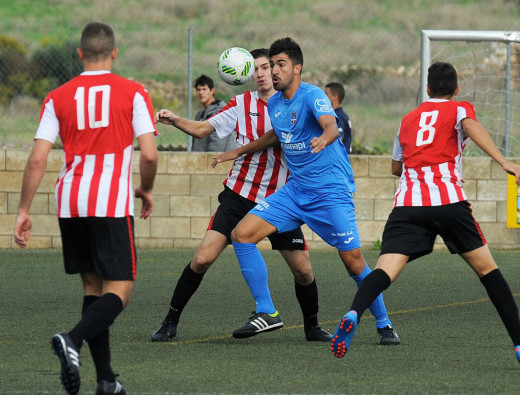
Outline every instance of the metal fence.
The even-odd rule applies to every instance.
[[[192,78],[204,73],[215,80],[217,98],[225,101],[247,89],[253,89],[252,84],[236,87],[228,86],[218,77],[215,66],[219,55],[226,48],[238,46],[250,49],[269,46],[275,39],[290,36],[301,45],[304,55],[303,80],[324,87],[327,82],[336,81],[345,85],[346,95],[343,106],[353,122],[354,148],[359,152],[390,153],[393,140],[402,116],[417,105],[419,92],[420,72],[421,33],[420,29],[394,32],[371,30],[320,29],[295,23],[291,25],[250,24],[239,32],[228,26],[223,33],[197,27],[192,28],[193,56],[189,59],[189,45],[188,30],[172,28],[149,33],[146,27],[135,24],[131,30],[121,31],[113,25],[120,54],[114,64],[114,72],[142,83],[150,90],[155,109],[169,108],[183,116],[191,116],[189,109],[190,102],[194,112],[200,107],[194,97],[189,101],[189,93],[192,89],[188,71],[191,64]],[[58,42],[30,43],[0,35],[0,146],[25,146],[32,143],[32,137],[37,126],[41,102],[47,92],[80,72],[81,66],[75,52],[80,32],[75,30]],[[157,143],[164,147],[185,149],[187,139],[182,132],[161,126]]]

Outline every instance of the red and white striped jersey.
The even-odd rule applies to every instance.
[[[122,217],[134,214],[132,175],[133,139],[147,133],[157,133],[153,119],[153,107],[148,93],[144,87],[139,84],[106,71],[85,72],[58,88],[50,92],[44,101],[41,112],[39,126],[34,139],[44,139],[54,143],[59,134],[64,150],[64,165],[59,175],[55,188],[55,194],[57,213],[60,218],[79,217]]]
[[[259,202],[276,191],[286,183],[288,175],[287,165],[279,145],[266,150],[245,155],[236,159],[228,176],[222,183],[235,192],[252,201]],[[246,92],[231,99],[223,109],[209,120],[220,138],[224,137],[237,130],[237,143],[239,147],[259,138],[266,132],[272,129],[271,122],[267,110],[267,103],[260,99],[257,92]]]
[[[465,118],[476,119],[474,107],[470,103],[436,99],[429,99],[404,117],[394,143],[393,160],[403,161],[403,170],[400,180],[400,184],[395,195],[394,206],[435,206],[449,204],[467,200],[466,196],[462,187],[462,153],[466,145],[468,137],[464,133],[461,122]]]

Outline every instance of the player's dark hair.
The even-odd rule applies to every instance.
[[[80,43],[80,47],[83,52],[83,55],[86,60],[93,61],[104,59],[110,56],[115,47],[115,38],[114,33],[111,27],[103,23],[97,22],[90,22],[85,27],[82,32]]]
[[[202,74],[195,80],[194,87],[196,88],[200,86],[208,86],[208,87],[210,90],[214,88],[214,81],[209,77],[203,74]]]
[[[269,58],[282,53],[288,54],[287,55],[294,65],[303,65],[303,55],[302,51],[300,47],[294,40],[289,37],[278,39],[272,43],[269,49]]]
[[[331,93],[336,96],[338,97],[338,98],[340,104],[343,100],[345,96],[345,90],[342,84],[341,84],[337,82],[329,82],[325,87],[330,89]]]
[[[428,69],[428,75],[427,82],[430,92],[430,97],[451,96],[456,92],[458,82],[457,79],[457,73],[454,67],[450,63],[442,62],[438,62],[431,65]]]
[[[269,50],[266,48],[258,48],[251,51],[250,52],[250,53],[254,59],[257,59],[263,57],[269,58]]]

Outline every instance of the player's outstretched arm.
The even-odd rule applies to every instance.
[[[28,242],[32,225],[31,219],[29,215],[30,207],[46,168],[47,158],[53,144],[49,141],[41,139],[37,139],[33,149],[27,161],[23,177],[21,194],[18,209],[18,214],[15,222],[14,233],[15,242],[19,247],[23,248],[27,247]]]
[[[311,140],[310,145],[312,149],[311,153],[316,153],[323,150],[327,146],[333,143],[339,136],[339,132],[337,127],[336,118],[331,115],[321,115],[318,120],[318,122],[322,128],[323,132],[321,136],[315,137]]]
[[[140,149],[140,162],[139,162],[141,182],[139,186],[135,190],[135,197],[142,199],[142,207],[140,215],[140,218],[145,219],[149,217],[153,210],[153,200],[152,193],[157,167],[157,158],[158,156],[153,133],[147,133],[137,137]]]
[[[225,152],[214,158],[211,166],[214,168],[218,163],[222,163],[227,161],[234,160],[240,156],[243,155],[254,152],[261,151],[276,145],[280,143],[273,129],[270,130],[261,137],[247,144],[230,151]]]
[[[202,138],[210,134],[215,131],[214,127],[207,121],[195,121],[186,119],[175,114],[171,111],[166,109],[162,109],[156,113],[155,118],[155,123],[162,123],[168,125],[172,125],[187,134],[196,138]]]
[[[486,130],[480,123],[470,118],[466,118],[461,121],[465,132],[477,145],[480,148],[499,164],[500,164],[507,173],[516,177],[516,184],[520,186],[520,167],[507,160],[498,149]]]

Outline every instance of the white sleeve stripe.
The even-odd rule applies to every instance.
[[[133,103],[133,107],[132,124],[134,132],[134,136],[138,137],[146,133],[155,132],[155,127],[151,116],[148,110],[148,107],[144,98],[139,92],[136,92]]]
[[[53,101],[51,98],[45,105],[44,109],[38,128],[36,132],[35,139],[41,139],[49,141],[54,144],[55,143],[60,131],[59,122],[56,115]]]

